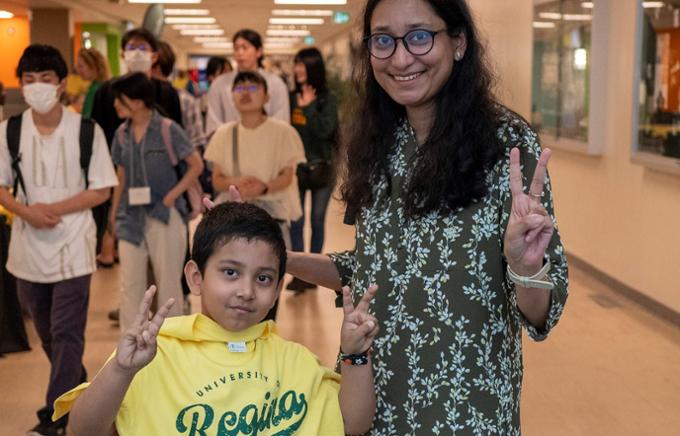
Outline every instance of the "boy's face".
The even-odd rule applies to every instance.
[[[233,100],[236,108],[240,113],[261,112],[269,99],[263,85],[247,81],[236,83],[232,90]]]
[[[45,70],[47,71],[31,72],[22,72],[20,79],[21,86],[28,85],[34,83],[45,83],[59,86],[58,87],[58,95],[59,97],[64,90],[66,85],[66,80],[60,80],[57,74],[54,70]]]
[[[279,294],[280,284],[278,279],[279,269],[279,261],[270,244],[259,240],[249,240],[240,237],[223,245],[210,256],[205,267],[205,271],[202,275],[194,262],[189,262],[184,270],[192,292],[201,295],[202,313],[210,318],[227,330],[235,332],[241,331],[261,322],[268,312],[273,306]]]

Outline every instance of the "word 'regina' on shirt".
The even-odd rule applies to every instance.
[[[304,393],[299,394],[292,390],[284,393],[280,398],[272,397],[268,391],[265,395],[263,404],[260,408],[255,404],[248,404],[240,412],[234,411],[227,411],[215,422],[215,412],[209,404],[193,404],[186,407],[179,412],[176,421],[176,430],[182,434],[187,434],[191,436],[206,436],[210,434],[215,434],[227,436],[248,435],[255,435],[268,429],[275,429],[277,434],[292,434],[300,428],[307,413],[308,407]],[[209,431],[214,423],[217,427],[217,432]]]

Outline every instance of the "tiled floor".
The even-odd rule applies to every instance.
[[[522,405],[523,434],[531,436],[592,435],[680,435],[680,330],[661,321],[576,269],[571,269],[571,296],[561,322],[545,343],[525,342],[525,378]],[[34,410],[41,405],[48,374],[48,365],[30,323],[29,332],[34,351],[9,355],[0,361],[0,435],[21,435],[35,423]],[[316,353],[327,366],[333,364],[339,340],[340,311],[333,307],[334,294],[324,288],[295,297],[284,291],[279,311],[279,332],[284,337],[304,343]],[[85,359],[88,370],[92,375],[101,366],[116,344],[118,331],[106,318],[106,312],[117,303],[118,272],[114,269],[98,271],[93,279]],[[341,225],[340,213],[335,203],[329,212],[327,250],[336,250],[351,247],[353,234],[351,227]],[[194,310],[200,303],[194,300]]]

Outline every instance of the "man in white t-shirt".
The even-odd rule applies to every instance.
[[[10,192],[18,173],[14,169],[8,143],[8,122],[0,123],[0,203],[14,215],[7,268],[17,279],[17,288],[22,300],[28,307],[51,367],[45,406],[38,411],[39,422],[28,435],[65,435],[66,419],[51,423],[52,405],[56,398],[86,379],[82,360],[91,274],[96,270],[95,251],[96,231],[91,208],[107,200],[111,188],[118,183],[103,131],[95,124],[90,159],[86,172],[81,167],[81,148],[80,141],[81,115],[66,110],[58,101],[64,91],[67,68],[62,55],[52,46],[34,44],[26,48],[19,62],[17,72],[25,99],[31,108],[21,115],[20,135],[18,143],[18,164],[23,180],[14,193]]]
[[[234,103],[232,96],[232,90],[235,78],[239,72],[257,72],[265,79],[269,98],[264,107],[268,116],[289,123],[290,119],[289,91],[286,85],[280,77],[266,71],[262,68],[263,48],[260,35],[255,31],[248,29],[243,29],[235,33],[233,40],[234,59],[237,63],[237,71],[230,72],[219,76],[211,84],[207,97],[207,111],[205,132],[207,136],[212,135],[219,126],[232,121],[238,121],[241,117],[239,112]]]

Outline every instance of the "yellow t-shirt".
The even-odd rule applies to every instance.
[[[345,435],[338,398],[340,376],[320,365],[317,358],[303,346],[282,339],[275,332],[275,324],[271,321],[264,322],[238,333],[229,332],[204,315],[195,315],[170,318],[165,321],[158,338],[158,351],[152,362],[136,374],[125,396],[115,421],[117,432],[121,435],[300,435]],[[84,383],[58,398],[55,403],[55,419],[68,412],[76,399],[90,384]]]

